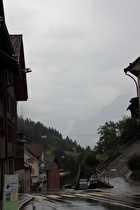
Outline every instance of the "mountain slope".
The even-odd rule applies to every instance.
[[[94,116],[92,116],[82,120],[76,121],[71,128],[71,129],[69,132],[69,136],[75,138],[78,144],[79,143],[81,144],[79,145],[85,146],[90,145],[92,148],[95,145],[98,139],[97,129],[98,129],[101,124],[102,126],[105,122],[112,121],[117,121],[121,119],[124,115],[130,115],[129,111],[126,111],[127,108],[129,104],[130,99],[125,95],[121,95],[109,105],[102,108],[102,110]]]

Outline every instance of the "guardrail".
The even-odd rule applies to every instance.
[[[107,171],[108,166],[109,166],[121,156],[125,151],[137,141],[140,137],[140,130],[135,137],[134,137],[130,140],[124,145],[114,153],[110,156],[104,161],[99,165],[97,166],[96,171],[96,172],[100,178],[101,180],[102,175],[104,176],[105,169]],[[105,179],[104,177],[104,181],[105,183]]]

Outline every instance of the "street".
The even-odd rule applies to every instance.
[[[62,191],[58,192],[36,193],[30,195],[34,197],[34,199],[24,206],[21,210],[32,210],[34,205],[36,210],[71,210],[69,209],[78,210],[89,210],[93,209],[100,210],[126,210],[130,209],[135,210],[140,210],[140,185],[139,183],[135,183],[127,182],[122,178],[115,178],[110,180],[114,187],[109,189],[107,188],[98,189],[90,190],[69,190],[69,189]]]
[[[110,209],[117,210],[125,210],[132,209],[132,208],[123,206],[120,206],[108,203],[102,203],[98,201],[87,199],[74,199],[70,201],[69,199],[66,199],[63,201],[58,202],[58,201],[41,200],[36,198],[35,200],[29,203],[29,204],[22,208],[22,210],[29,210],[33,209],[33,204],[36,208],[36,210],[70,210],[70,209],[77,210],[89,210],[93,209],[98,210],[112,210]],[[133,208],[133,209],[137,209],[135,208]]]
[[[32,195],[35,199],[22,208],[22,210],[29,210],[33,209],[33,206],[35,206],[37,210],[55,210],[59,209],[61,210],[66,209],[64,210],[72,209],[79,210],[77,209],[83,210],[87,209],[88,210],[92,209],[103,210],[112,210],[110,209],[117,210],[124,210],[133,209],[137,210],[140,209],[140,204],[139,206],[140,200],[140,196],[135,196],[112,193],[94,191],[80,192],[76,192],[72,193],[72,191],[68,192],[68,190],[66,193],[62,194],[46,194],[48,195],[36,194]]]

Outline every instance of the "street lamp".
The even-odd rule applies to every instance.
[[[139,62],[140,57],[139,59],[138,57],[138,59],[131,64],[131,62],[128,67],[124,69],[125,74],[131,78],[134,82],[136,87],[136,93],[137,97],[131,99],[130,102],[131,103],[127,109],[128,111],[128,108],[131,112],[131,116],[134,117],[138,118],[139,120],[139,86],[137,82],[134,77],[130,74],[127,73],[129,72],[138,77],[139,72],[139,68],[137,66],[135,67],[136,63]],[[135,69],[137,67],[138,68],[137,70]]]
[[[137,82],[133,77],[133,76],[127,73],[129,71],[125,68],[124,70],[125,74],[131,78],[132,78],[132,79],[135,83],[136,87],[137,98],[139,94],[138,91],[138,83]]]

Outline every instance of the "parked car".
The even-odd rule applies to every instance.
[[[90,178],[88,184],[88,188],[91,189],[96,188],[98,183],[98,178],[97,174],[93,174]]]
[[[88,181],[85,177],[84,179],[80,179],[79,182],[79,189],[87,189],[88,187]]]
[[[71,184],[67,184],[63,186],[65,187],[63,188],[68,189],[73,189],[73,186]]]

